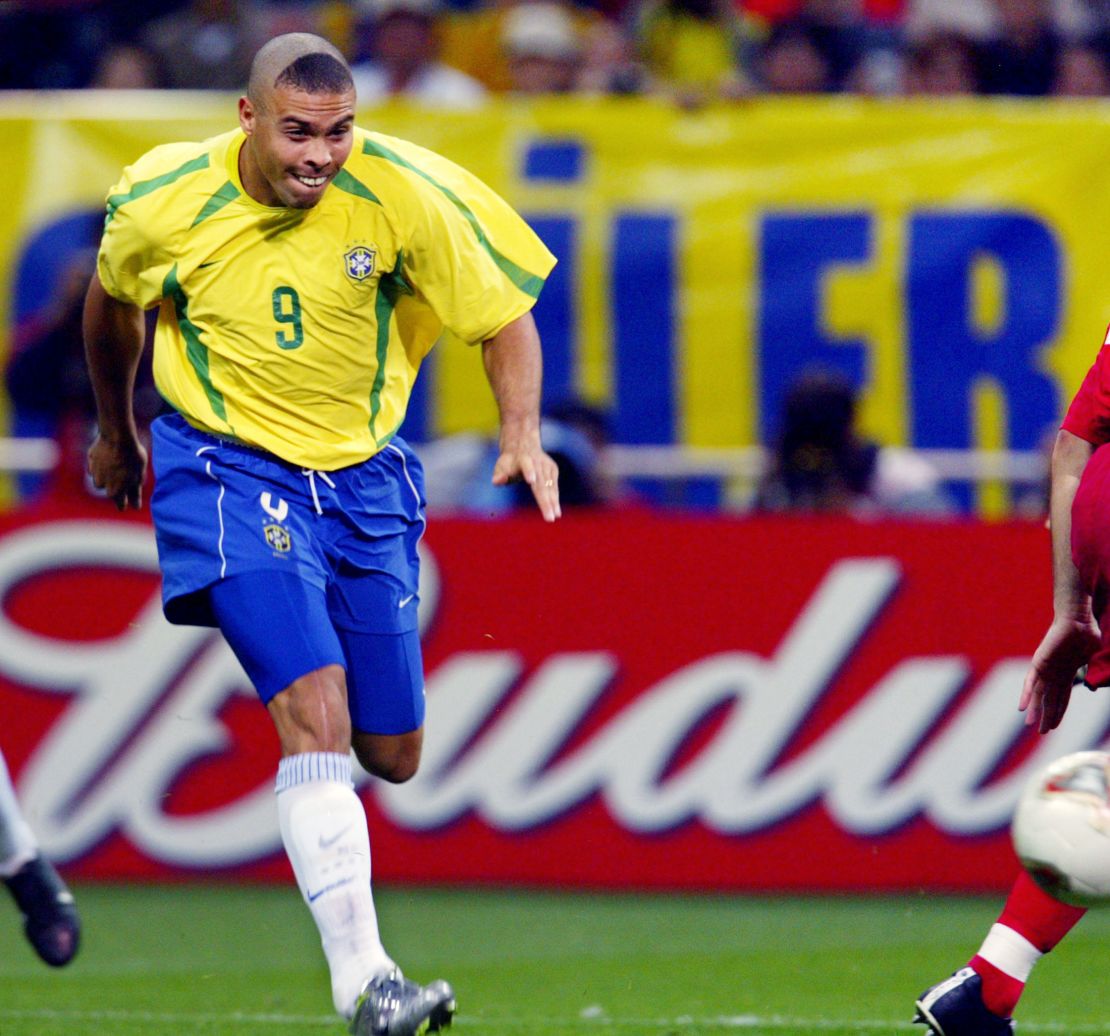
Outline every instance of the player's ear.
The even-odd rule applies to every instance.
[[[256,114],[255,107],[250,98],[244,95],[240,97],[238,104],[239,119],[242,130],[249,136],[253,133],[255,124]]]

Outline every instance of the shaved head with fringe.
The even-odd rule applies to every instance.
[[[261,47],[253,59],[247,91],[248,98],[257,107],[266,108],[273,90],[280,86],[288,86],[310,93],[340,93],[355,89],[347,62],[340,51],[326,39],[310,33],[289,33],[274,38]]]

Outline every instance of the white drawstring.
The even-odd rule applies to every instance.
[[[330,488],[335,489],[335,484],[325,472],[318,472],[311,469],[302,469],[301,474],[308,479],[316,513],[319,515],[323,514],[319,499],[315,482],[315,477],[318,473],[320,477]]]

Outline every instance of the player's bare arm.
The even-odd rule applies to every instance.
[[[545,520],[551,522],[561,517],[558,486],[558,469],[554,460],[543,450],[540,434],[540,400],[542,380],[541,346],[534,320],[530,312],[513,321],[483,344],[483,357],[486,373],[498,405],[500,416],[499,456],[494,468],[493,484],[504,485],[519,479],[527,483]]]
[[[98,433],[88,453],[88,468],[95,487],[102,489],[120,510],[141,506],[141,496],[148,455],[139,439],[133,411],[133,394],[135,379],[144,344],[145,328],[142,310],[137,306],[117,300],[105,291],[98,276],[94,274],[87,293],[83,317],[83,328],[87,361],[98,412]]]
[[[1042,735],[1058,726],[1066,710],[1077,671],[1086,663],[1100,643],[1099,629],[1093,615],[1091,596],[1081,585],[1071,553],[1071,511],[1081,476],[1094,450],[1091,443],[1063,429],[1058,434],[1052,457],[1050,519],[1053,553],[1053,621],[1034,654],[1020,697],[1019,708],[1026,713],[1026,725],[1036,725]]]

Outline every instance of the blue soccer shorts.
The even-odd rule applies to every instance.
[[[302,675],[329,664],[343,665],[347,673],[348,701],[354,728],[367,733],[400,734],[421,727],[424,714],[423,676],[417,619],[419,566],[417,546],[425,525],[422,467],[410,448],[397,437],[365,463],[329,472],[304,470],[266,453],[198,431],[178,415],[158,418],[152,426],[155,485],[151,503],[163,582],[163,609],[171,623],[218,626],[265,702]]]

